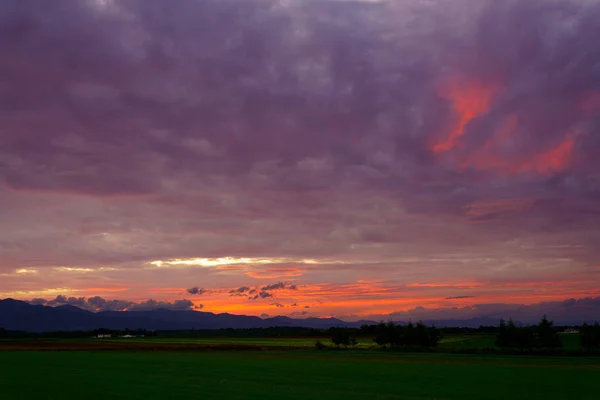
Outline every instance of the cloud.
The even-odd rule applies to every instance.
[[[299,312],[294,312],[289,315],[296,316],[304,316],[309,315],[309,312],[307,311],[297,311]]]
[[[454,319],[466,319],[483,317],[511,319],[525,323],[533,323],[540,319],[543,314],[558,323],[569,324],[579,324],[585,321],[597,321],[600,314],[600,297],[590,298],[575,299],[573,298],[561,301],[552,301],[536,303],[527,305],[521,304],[494,303],[490,304],[475,304],[471,306],[440,308],[429,308],[420,306],[404,312],[398,312],[386,315],[386,317],[405,321],[411,319],[415,320]]]
[[[158,301],[151,299],[138,303],[130,301],[115,299],[107,300],[99,296],[91,297],[87,299],[83,297],[78,298],[59,295],[53,300],[48,301],[43,299],[37,298],[29,301],[30,304],[38,304],[50,306],[72,305],[92,312],[109,311],[148,311],[161,308],[175,311],[190,310],[193,308],[199,309],[203,308],[203,305],[194,305],[194,303],[186,299],[171,301]]]
[[[189,294],[198,295],[202,295],[207,292],[206,291],[206,290],[202,288],[200,288],[196,286],[197,287],[193,287],[186,290]]]
[[[286,284],[282,282],[278,282],[278,283],[265,286],[261,288],[262,291],[275,290],[284,289],[286,286]]]
[[[189,300],[185,299],[180,300],[176,300],[172,302],[164,301],[158,301],[150,299],[144,302],[139,303],[135,303],[130,306],[128,310],[131,311],[148,311],[158,309],[166,309],[176,311],[189,310],[194,307],[194,303]]]
[[[86,306],[86,301],[84,297],[78,297],[80,298],[72,297],[67,297],[62,295],[58,295],[55,299],[50,301],[46,303],[47,305],[52,306],[69,305],[78,307],[82,308]]]
[[[283,282],[280,282],[273,284],[262,287],[261,290],[264,291],[282,290],[284,289],[293,290],[297,290],[297,286],[295,284],[291,285],[288,284]]]
[[[0,235],[2,293],[24,298],[68,295],[64,304],[106,292],[89,290],[90,282],[117,282],[129,290],[120,297],[147,298],[143,288],[186,288],[199,281],[227,289],[243,284],[248,277],[266,282],[302,277],[302,290],[294,300],[315,304],[336,294],[322,290],[304,294],[307,286],[342,287],[356,313],[383,312],[383,301],[394,300],[385,307],[413,307],[422,300],[410,301],[395,287],[434,280],[439,286],[403,287],[411,296],[424,292],[432,303],[457,293],[451,283],[492,282],[514,277],[558,285],[540,287],[529,300],[597,295],[593,283],[600,256],[599,130],[600,58],[596,48],[600,3],[583,0],[451,0],[367,2],[325,1],[179,1],[166,8],[155,1],[57,3],[55,7],[41,7],[33,2],[6,0],[0,8],[0,35],[3,111],[0,115],[0,208],[3,213]],[[512,302],[514,292],[484,285],[468,289],[481,302]],[[380,296],[362,285],[348,285],[360,279],[384,279],[397,285]],[[339,301],[321,313],[347,312],[345,303]],[[572,274],[580,277],[577,284],[558,284],[559,277]],[[238,298],[227,296],[229,311],[239,310]],[[257,296],[252,288],[231,295]],[[111,305],[112,309],[127,308],[125,299]]]
[[[246,286],[243,286],[236,289],[231,289],[229,293],[233,294],[237,294],[237,293],[241,294],[247,292],[248,292],[252,289],[251,288]]]
[[[456,299],[467,299],[476,297],[474,296],[449,296],[451,297],[446,297],[447,300]]]
[[[251,300],[256,300],[260,298],[265,299],[263,298],[268,298],[273,297],[273,294],[265,291],[260,291],[259,293],[254,296],[248,298]]]
[[[283,304],[279,303],[271,303],[271,305],[276,307],[279,308],[284,308],[285,306]]]

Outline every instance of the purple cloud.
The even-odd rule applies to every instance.
[[[0,96],[0,239],[2,295],[25,298],[70,295],[50,302],[106,309],[153,306],[96,299],[117,282],[131,299],[148,298],[146,291],[163,288],[157,301],[188,309],[168,296],[201,281],[207,288],[190,287],[188,294],[210,296],[214,288],[233,288],[230,301],[263,298],[273,290],[328,283],[341,286],[361,280],[385,279],[399,286],[429,280],[495,282],[510,278],[554,283],[550,293],[539,290],[530,301],[598,296],[589,283],[598,277],[600,230],[600,157],[600,55],[597,50],[600,3],[583,0],[543,1],[454,0],[367,2],[326,1],[281,2],[273,0],[179,1],[166,8],[160,1],[94,2],[53,1],[50,7],[30,1],[6,0],[0,6],[0,44],[2,48]],[[204,264],[155,265],[151,262],[173,260],[208,259]],[[484,289],[476,294],[478,303],[500,301]],[[326,293],[314,291],[311,299],[296,299],[316,305]],[[441,307],[453,294],[437,288]],[[291,277],[295,284],[266,283]],[[577,283],[564,282],[564,276],[577,276]],[[239,261],[223,265],[226,256]]]

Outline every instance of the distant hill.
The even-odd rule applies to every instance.
[[[32,305],[26,302],[10,299],[0,300],[0,327],[9,330],[14,330],[34,332],[90,330],[102,328],[120,330],[129,329],[168,330],[210,329],[233,328],[237,329],[279,327],[329,328],[333,326],[348,327],[358,327],[365,323],[376,323],[372,321],[347,322],[333,318],[318,318],[294,319],[287,317],[276,317],[265,319],[251,316],[192,311],[175,311],[163,309],[159,309],[148,311],[125,311],[121,312],[107,311],[94,313],[72,306],[65,306],[53,307],[38,305]]]
[[[94,313],[69,305],[54,307],[35,305],[12,299],[0,300],[0,327],[9,330],[35,332],[68,331],[82,330],[87,331],[101,328],[119,330],[129,329],[166,330],[214,329],[229,328],[237,329],[283,327],[294,327],[324,329],[332,327],[359,327],[364,324],[374,325],[379,322],[366,320],[349,322],[334,318],[316,318],[296,319],[285,316],[279,316],[263,319],[255,316],[235,315],[226,313],[218,314],[196,311],[175,311],[164,309],[159,309],[148,311],[106,311]],[[425,324],[442,328],[453,327],[477,328],[481,326],[498,326],[500,319],[491,317],[479,317],[470,319],[458,320],[451,319],[425,320]],[[577,324],[582,321],[561,321],[567,324]],[[398,324],[406,324],[406,321],[394,321]]]

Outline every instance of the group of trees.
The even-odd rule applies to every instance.
[[[410,347],[433,348],[437,347],[441,336],[441,331],[434,327],[429,327],[420,321],[416,325],[410,322],[406,325],[397,325],[390,321],[386,324],[382,323],[376,326],[374,340],[379,346],[384,347],[388,346],[392,348]]]
[[[580,335],[581,345],[584,349],[589,350],[596,349],[600,348],[600,325],[597,321],[594,325],[589,325],[586,323],[583,324],[580,331]]]
[[[342,345],[346,347],[351,346],[355,346],[357,343],[356,337],[354,336],[355,330],[352,330],[344,328],[330,328],[331,338],[331,342],[338,347]]]
[[[510,319],[508,323],[503,320],[500,321],[496,338],[496,346],[503,348],[516,348],[525,349],[542,348],[549,349],[562,347],[561,341],[558,335],[558,331],[553,327],[553,323],[545,315],[538,324],[532,327],[526,326],[518,326]]]

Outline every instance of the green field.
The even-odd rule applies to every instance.
[[[232,351],[200,352],[81,352],[60,351],[30,352],[24,351],[0,352],[0,390],[4,399],[193,399],[390,399],[597,399],[599,387],[597,381],[600,370],[598,358],[559,358],[423,354],[413,355],[369,351],[347,352],[303,351],[236,352]]]

